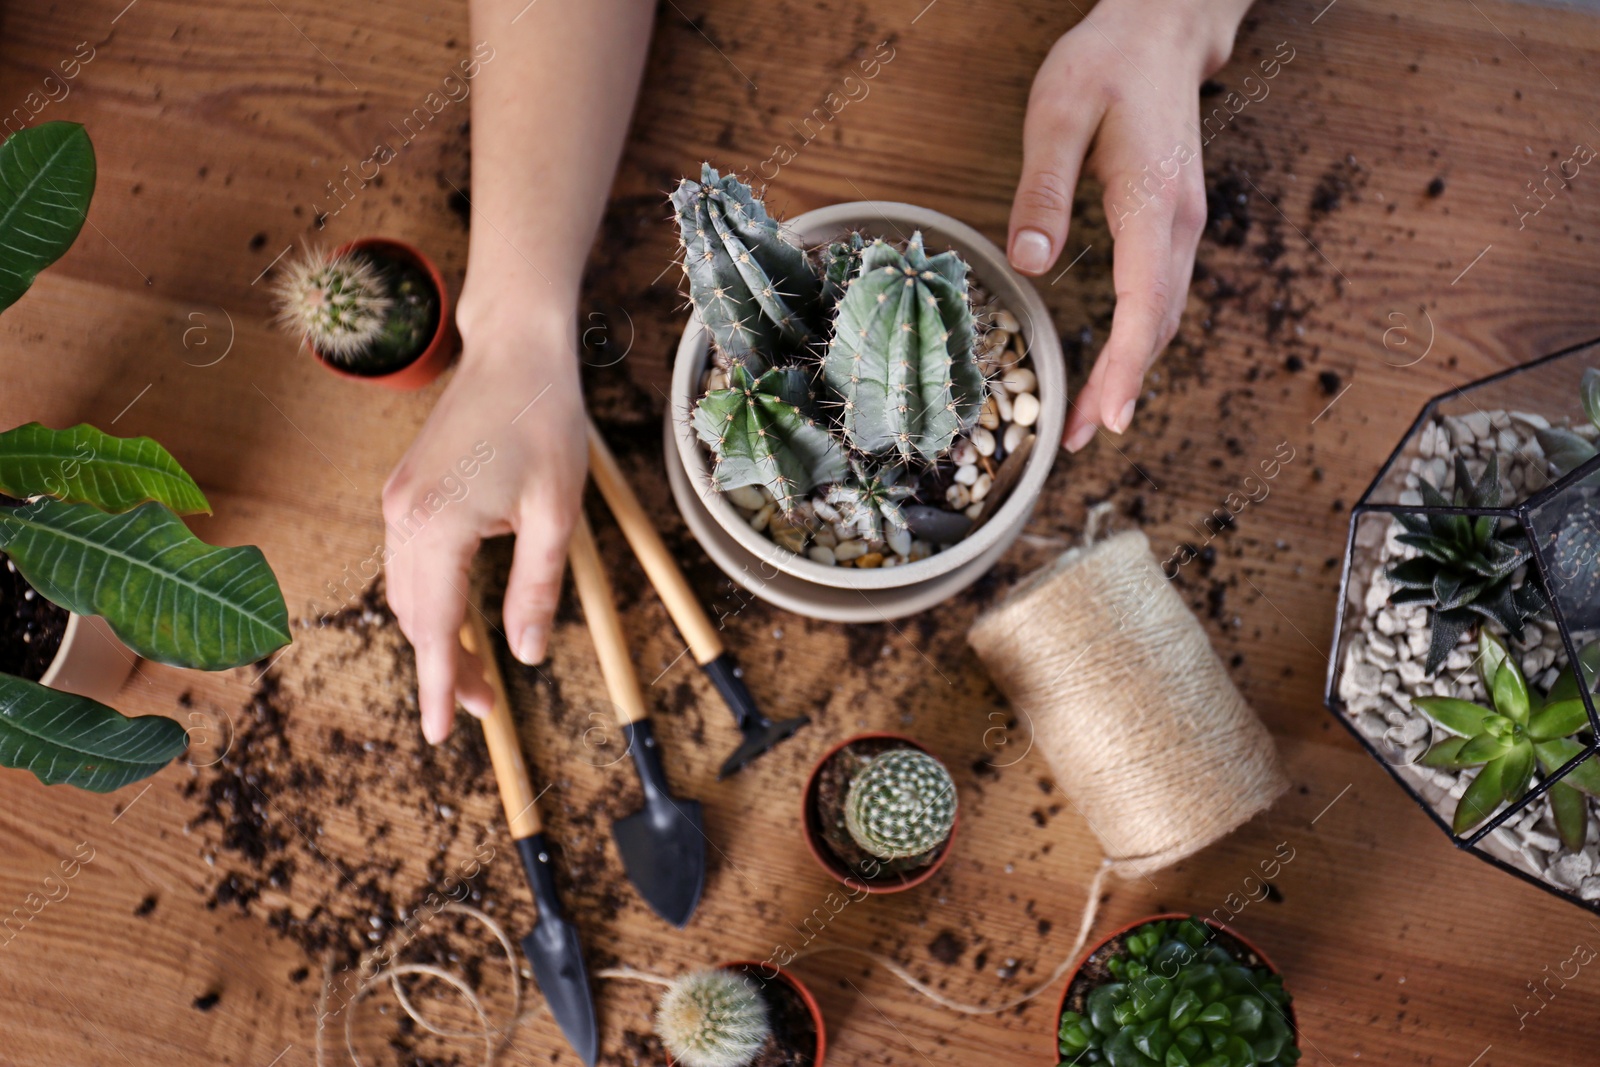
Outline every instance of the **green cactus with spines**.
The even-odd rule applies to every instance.
[[[974,326],[967,295],[967,265],[954,251],[927,257],[920,232],[913,234],[903,253],[880,239],[865,247],[858,272],[851,278],[837,307],[834,335],[823,362],[824,379],[840,400],[842,430],[851,448],[874,455],[895,454],[906,460],[936,461],[977,418],[984,398],[984,377],[974,358]]]
[[[800,406],[806,399],[804,372],[791,368],[772,368],[756,380],[739,364],[729,370],[730,387],[707,393],[696,405],[692,421],[697,434],[714,455],[713,478],[717,487],[724,491],[747,485],[764,485],[785,514],[792,514],[802,497],[814,487],[840,481],[848,471],[845,456],[837,441]]]
[[[845,826],[851,838],[863,850],[880,859],[892,861],[925,855],[943,843],[951,835],[958,807],[955,784],[947,769],[935,757],[915,748],[895,748],[875,756],[851,780],[845,801]]]
[[[672,982],[656,1008],[656,1030],[674,1062],[692,1067],[747,1067],[761,1050],[771,1031],[766,1003],[756,985],[745,976],[722,968],[691,973]]]
[[[289,265],[274,286],[278,323],[311,345],[325,360],[356,374],[379,375],[399,370],[417,359],[436,333],[439,320],[439,296],[424,272],[413,264],[367,249],[329,254],[315,249]]]
[[[1112,979],[1088,992],[1083,1013],[1064,1011],[1057,1030],[1061,1067],[1106,1064],[1110,1067],[1293,1067],[1301,1057],[1286,1010],[1291,1000],[1280,978],[1265,967],[1252,967],[1235,959],[1200,923],[1187,919],[1145,923],[1124,937],[1124,951],[1105,963]]]
[[[907,522],[902,513],[901,504],[914,494],[914,488],[901,482],[906,470],[898,465],[872,467],[851,458],[852,477],[829,488],[823,499],[840,513],[841,522],[853,527],[862,538],[868,541],[882,541],[885,526],[906,530]]]
[[[731,363],[742,365],[757,375],[768,369],[775,355],[799,353],[818,336],[821,324],[820,297],[821,283],[802,249],[788,240],[747,185],[704,164],[700,183],[684,178],[672,195],[691,300],[720,351]]]

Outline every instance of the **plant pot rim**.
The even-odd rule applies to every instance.
[[[820,1008],[809,988],[798,978],[786,969],[770,962],[750,960],[735,960],[718,965],[718,969],[727,970],[740,967],[771,969],[777,973],[770,979],[762,976],[761,980],[769,982],[780,978],[801,997],[811,1016],[816,1030],[816,1045],[812,1067],[823,1067],[826,1044],[825,1022]]]
[[[1162,912],[1127,923],[1104,936],[1083,952],[1068,975],[1059,997],[1056,1011],[1051,1018],[1050,1039],[1050,1067],[1060,1063],[1059,1040],[1060,1021],[1073,984],[1082,968],[1094,954],[1111,941],[1145,924],[1157,921],[1191,919],[1208,926],[1237,940],[1261,960],[1261,965],[1275,975],[1282,976],[1282,972],[1260,947],[1233,927],[1214,919],[1185,912]],[[1296,1029],[1292,1005],[1285,1011],[1291,1027]]]
[[[867,881],[844,865],[813,826],[812,814],[815,807],[813,800],[819,774],[828,761],[849,745],[864,741],[893,740],[937,758],[925,745],[908,736],[886,731],[870,731],[852,736],[831,746],[815,764],[808,777],[802,795],[801,828],[807,848],[819,865],[833,878],[853,890],[860,889],[871,895],[885,895],[909,890],[927,881],[943,866],[953,849],[960,822],[959,802],[951,829],[934,861],[915,872],[903,875],[894,883]]]
[[[1002,251],[975,229],[941,212],[896,201],[855,201],[831,205],[801,214],[786,225],[808,248],[855,226],[871,232],[902,227],[926,231],[932,245],[955,247],[968,260],[973,274],[1021,323],[1043,408],[1035,425],[1036,443],[1014,488],[992,516],[966,538],[922,560],[889,568],[862,569],[824,565],[783,548],[750,528],[734,506],[712,487],[708,462],[690,422],[709,348],[709,334],[696,315],[686,325],[676,352],[667,422],[684,478],[671,478],[675,498],[686,517],[694,500],[734,542],[761,565],[814,586],[854,591],[899,590],[944,578],[925,608],[964,587],[988,569],[967,567],[981,557],[992,563],[1021,533],[1056,458],[1066,417],[1067,383],[1059,339],[1047,308],[1030,283],[1011,268]],[[724,545],[696,533],[709,554],[730,576],[748,565]],[[816,614],[835,618],[823,597]],[[904,615],[890,602],[887,613]],[[804,598],[804,587],[796,588],[796,598]],[[885,611],[865,617],[884,618]]]
[[[361,374],[342,368],[327,358],[306,339],[304,346],[324,368],[338,377],[402,391],[416,390],[431,383],[449,364],[456,354],[449,295],[440,271],[430,258],[413,245],[400,239],[378,236],[359,237],[340,245],[332,252],[335,256],[366,249],[381,250],[409,261],[424,272],[436,292],[439,308],[439,318],[432,337],[419,355],[405,366],[384,374],[376,375]]]

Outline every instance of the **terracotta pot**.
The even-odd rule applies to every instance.
[[[807,987],[788,971],[767,962],[745,960],[731,962],[720,965],[719,969],[730,970],[741,968],[749,968],[756,971],[755,978],[764,981],[782,980],[799,995],[810,1013],[816,1033],[816,1044],[813,1067],[823,1067],[826,1047],[826,1038],[824,1018],[815,999]],[[772,978],[766,978],[764,970],[776,970],[777,974]]]
[[[1054,1067],[1061,1062],[1059,1047],[1060,1020],[1073,984],[1085,963],[1107,943],[1147,923],[1158,921],[1192,919],[1228,935],[1242,944],[1261,961],[1261,965],[1276,975],[1281,975],[1281,971],[1260,948],[1233,928],[1209,918],[1197,917],[1187,913],[1160,913],[1131,922],[1106,935],[1085,951],[1068,977],[1058,1002],[1058,1007],[1051,1019],[1049,1067]],[[1287,1010],[1289,1025],[1294,1028],[1293,1006]]]
[[[834,878],[852,889],[861,889],[870,894],[886,894],[900,892],[922,884],[935,874],[950,855],[959,825],[959,807],[949,835],[932,863],[919,870],[902,874],[898,881],[873,882],[862,878],[839,859],[823,837],[814,801],[820,772],[825,764],[842,749],[856,742],[876,740],[890,740],[932,755],[925,746],[908,737],[887,732],[873,732],[854,736],[833,746],[816,764],[809,775],[802,799],[801,821],[806,845],[817,862]]]
[[[459,348],[451,315],[449,296],[441,274],[431,260],[412,245],[395,239],[370,237],[355,240],[337,248],[334,255],[366,250],[406,262],[418,268],[427,276],[437,295],[439,308],[439,318],[434,335],[419,356],[404,368],[382,375],[365,375],[344,369],[327,359],[307,341],[306,346],[323,366],[337,376],[401,391],[413,391],[429,384],[451,364]]]
[[[40,681],[45,686],[93,699],[103,703],[111,703],[135,665],[138,658],[114,634],[105,620],[99,617],[69,614],[62,642]]]
[[[1015,486],[991,517],[962,540],[925,559],[892,568],[859,569],[824,565],[787,550],[751,528],[735,507],[712,486],[710,462],[690,422],[709,355],[709,334],[696,316],[685,329],[676,352],[666,423],[669,484],[684,520],[709,556],[731,579],[766,600],[803,615],[837,622],[876,622],[928,609],[977,580],[1021,534],[1057,455],[1067,412],[1067,381],[1060,343],[1048,310],[1030,283],[1011,269],[1002,251],[976,230],[944,214],[914,205],[884,201],[863,201],[835,205],[802,214],[787,224],[805,246],[814,246],[856,227],[869,235],[923,232],[930,250],[956,249],[969,264],[973,275],[1019,319],[1037,379],[1042,411],[1035,424],[1036,443]]]

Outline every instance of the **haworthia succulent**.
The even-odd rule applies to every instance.
[[[59,691],[12,675],[0,674],[0,765],[32,771],[45,785],[67,784],[97,792],[108,792],[157,772],[185,749],[186,733],[176,721],[162,716],[127,717],[91,699]]]
[[[181,514],[210,513],[210,505],[195,482],[162,446],[149,437],[115,438],[85,423],[63,430],[52,430],[35,421],[0,434],[0,492],[19,498],[46,496],[66,502],[90,504],[105,511],[122,513],[148,501],[156,501]]]
[[[837,441],[811,419],[796,402],[803,394],[804,377],[800,372],[774,368],[754,381],[742,366],[735,365],[730,374],[730,387],[710,392],[697,403],[692,422],[697,433],[716,458],[712,474],[718,489],[727,490],[749,485],[765,485],[785,513],[792,511],[804,494],[816,486],[842,480],[847,470],[845,457]]]
[[[209,670],[228,669],[258,660],[290,641],[284,598],[260,550],[252,546],[226,548],[207,545],[194,536],[179,518],[157,503],[147,503],[121,515],[109,515],[89,505],[42,499],[0,512],[0,546],[30,585],[51,601],[76,613],[103,616],[120,639],[141,656],[163,663]]]
[[[799,246],[788,239],[749,188],[731,175],[724,177],[706,163],[700,183],[684,179],[672,195],[692,302],[724,357],[758,375],[767,369],[776,355],[799,352],[815,338],[820,326],[818,301],[822,285]]]
[[[974,424],[983,400],[984,382],[973,355],[974,327],[966,292],[967,266],[954,251],[927,257],[920,233],[915,233],[903,254],[880,239],[864,249],[859,270],[839,301],[834,335],[824,361],[824,378],[842,401],[841,422],[850,447],[863,452],[932,462],[948,449],[956,435]]]

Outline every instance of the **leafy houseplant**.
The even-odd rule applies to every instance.
[[[672,981],[658,1003],[654,1026],[672,1064],[698,1067],[821,1067],[826,1044],[821,1014],[807,989],[789,974],[768,964],[732,963],[716,968],[692,973]]]
[[[1406,530],[1397,539],[1421,553],[1388,569],[1387,577],[1398,588],[1389,600],[1393,605],[1424,604],[1431,609],[1431,639],[1425,669],[1430,674],[1436,673],[1463,633],[1480,620],[1492,620],[1520,640],[1524,621],[1544,609],[1544,598],[1532,580],[1513,589],[1513,576],[1533,555],[1521,527],[1502,528],[1494,516],[1396,514],[1396,518]],[[1482,477],[1474,482],[1463,459],[1457,456],[1454,495],[1449,499],[1425,479],[1419,479],[1418,488],[1427,507],[1497,508],[1502,503],[1497,458],[1491,458]]]
[[[286,606],[273,574],[257,547],[213,547],[198,540],[177,516],[211,511],[205,496],[172,456],[150,438],[113,438],[86,424],[60,431],[33,422],[0,434],[0,492],[10,498],[0,510],[0,551],[37,594],[79,616],[99,616],[134,653],[159,662],[216,671],[256,661],[289,641]],[[104,704],[12,674],[0,674],[0,765],[29,769],[45,784],[71,784],[103,793],[152,774],[183,751],[187,734],[175,721],[161,716],[126,717]],[[0,307],[9,306],[25,292],[37,273],[67,251],[85,220],[94,185],[94,154],[86,132],[77,124],[52,122],[21,131],[0,144],[0,247],[7,251],[0,274]]]
[[[1057,1053],[1063,1066],[1106,1064],[1110,1067],[1292,1067],[1301,1059],[1289,1010],[1290,998],[1280,978],[1260,954],[1233,933],[1180,916],[1148,920],[1108,939],[1087,956],[1067,986],[1056,1032]]]
[[[279,324],[302,341],[321,362],[338,373],[402,389],[420,388],[438,375],[449,361],[446,296],[443,282],[436,268],[411,246],[387,239],[367,238],[330,252],[311,251],[290,265],[274,285]]]
[[[881,893],[908,888],[929,878],[947,856],[957,822],[958,800],[954,780],[942,763],[911,740],[887,734],[868,734],[846,741],[829,752],[815,767],[805,793],[805,828],[808,846],[824,868],[847,885]]]
[[[1575,671],[1569,665],[1543,699],[1529,687],[1520,667],[1501,641],[1486,631],[1480,634],[1476,669],[1491,697],[1492,708],[1442,696],[1412,698],[1415,705],[1453,736],[1432,745],[1422,759],[1424,766],[1451,769],[1481,768],[1460,799],[1452,824],[1456,834],[1464,833],[1488,818],[1504,802],[1515,802],[1527,792],[1536,766],[1548,775],[1581,753],[1585,747],[1572,737],[1591,728]],[[1550,787],[1549,797],[1561,841],[1571,852],[1583,849],[1589,817],[1586,795],[1600,797],[1600,764],[1591,757]],[[1579,653],[1579,659],[1590,676],[1600,664],[1600,644],[1591,644]]]

